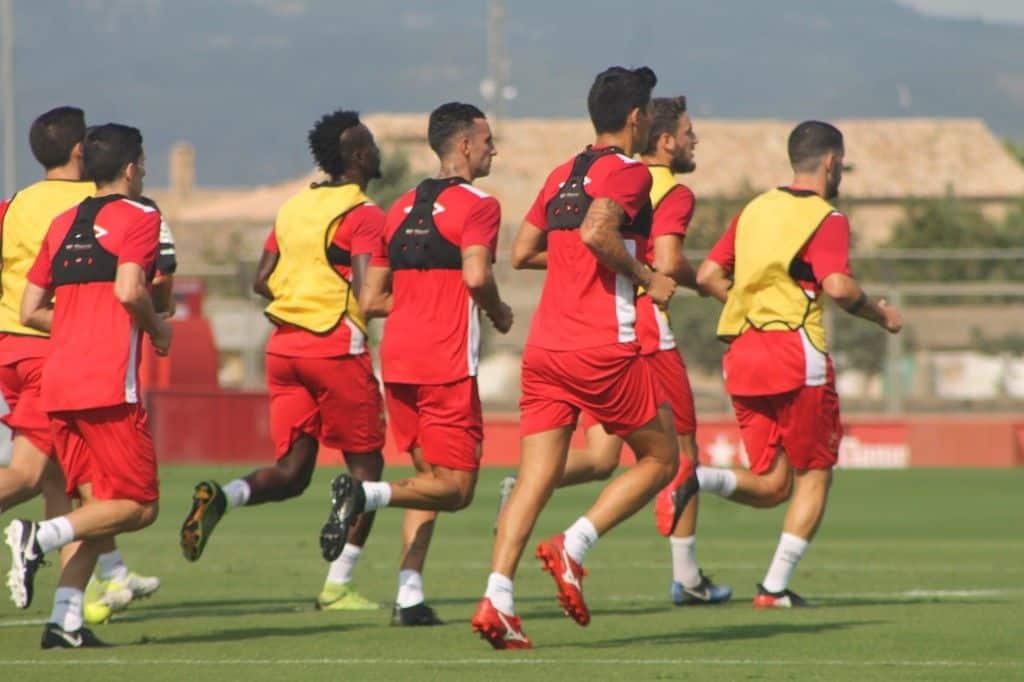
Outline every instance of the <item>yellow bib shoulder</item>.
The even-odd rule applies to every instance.
[[[743,210],[738,220],[735,239],[735,262],[732,286],[718,324],[718,336],[729,341],[752,327],[759,330],[804,330],[813,346],[824,353],[828,351],[821,303],[794,280],[789,271],[793,261],[827,217],[835,211],[834,207],[819,196],[774,189],[755,198]]]
[[[2,271],[0,275],[0,333],[46,337],[45,333],[26,327],[20,323],[20,309],[28,274],[39,253],[43,241],[51,224],[56,217],[95,193],[95,184],[87,181],[43,180],[21,190],[14,195],[5,214],[0,235],[0,250],[2,254]]]
[[[328,251],[337,229],[345,215],[355,208],[370,201],[357,184],[320,185],[307,188],[287,201],[279,211],[274,228],[279,254],[277,263],[267,282],[274,298],[264,311],[275,324],[283,322],[319,334],[330,332],[347,315],[361,330],[365,330],[365,324],[349,282],[337,272],[329,258]]]

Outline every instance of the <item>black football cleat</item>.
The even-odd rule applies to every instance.
[[[31,604],[34,593],[34,577],[40,566],[44,565],[43,553],[37,540],[38,523],[19,519],[10,522],[5,530],[5,541],[10,549],[12,561],[8,576],[7,583],[12,601],[17,608],[26,610]]]
[[[69,648],[106,647],[111,646],[98,639],[90,629],[83,627],[73,631],[64,630],[61,626],[55,623],[49,622],[45,624],[41,642],[41,649]]]
[[[340,474],[331,481],[331,507],[327,520],[320,532],[320,544],[323,558],[331,563],[340,556],[346,542],[348,531],[356,516],[363,512],[366,502],[366,498],[361,482],[345,474]]]
[[[226,498],[220,486],[214,481],[203,481],[195,486],[191,507],[180,531],[180,545],[185,559],[193,563],[200,558],[212,532],[226,511]]]
[[[675,529],[688,503],[699,490],[699,483],[695,467],[693,473],[684,481],[680,485],[672,494],[673,506],[673,516],[671,528],[669,534],[675,531]]]
[[[769,592],[761,584],[757,584],[758,592],[753,601],[754,608],[760,609],[783,608],[798,608],[809,607],[810,605],[807,601],[795,593],[788,589],[778,592]]]
[[[402,608],[396,603],[392,612],[391,626],[432,626],[443,625],[444,621],[439,618],[434,610],[423,602],[409,607]]]

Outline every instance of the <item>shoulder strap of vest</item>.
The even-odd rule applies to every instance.
[[[594,163],[599,159],[610,154],[625,154],[621,148],[613,146],[596,149],[588,146],[586,150],[577,155],[570,173],[570,178],[577,177],[583,177]]]
[[[430,178],[424,180],[417,186],[412,211],[425,210],[432,215],[434,204],[441,193],[450,187],[460,184],[466,184],[467,182],[464,178],[456,176],[442,179]]]
[[[115,201],[126,198],[118,193],[99,197],[89,197],[80,203],[71,226],[62,243],[60,251],[54,257],[52,266],[54,286],[103,281],[112,281],[116,278],[117,258],[99,244],[94,229],[96,217],[102,208]],[[65,251],[69,252],[68,256],[63,255]]]

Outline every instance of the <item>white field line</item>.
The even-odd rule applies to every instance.
[[[450,667],[471,666],[518,665],[529,666],[565,664],[599,666],[665,666],[688,665],[711,666],[754,666],[810,667],[817,666],[861,668],[889,667],[922,668],[1017,669],[1024,668],[1024,662],[1009,661],[1001,662],[984,662],[945,660],[876,660],[748,659],[705,658],[628,659],[562,658],[512,658],[497,654],[491,658],[437,659],[363,659],[341,658],[277,659],[130,659],[113,658],[103,659],[18,660],[0,661],[0,667],[32,666],[49,667],[73,665],[108,666],[155,666],[178,665],[207,666],[329,665],[346,666],[356,665],[391,666],[446,666]]]
[[[819,597],[827,604],[829,600],[840,599],[890,599],[896,601],[925,598],[939,600],[956,601],[975,598],[996,598],[1010,596],[1024,596],[1024,589],[979,589],[945,590],[911,589],[906,591],[888,592],[833,593]],[[662,595],[645,594],[617,595],[600,595],[593,603],[602,601],[617,602],[665,602],[668,609],[666,598]],[[47,621],[39,618],[34,619],[0,620],[0,628],[10,628],[42,625]],[[119,614],[118,619],[119,624],[133,621],[133,612]],[[177,617],[185,609],[166,609],[163,613],[167,618]],[[203,616],[203,608],[198,606],[188,609],[188,613],[198,617]]]
[[[1005,566],[994,561],[990,563],[981,563],[948,565],[936,564],[898,564],[830,562],[808,562],[808,570],[842,573],[934,573],[962,575],[966,573],[995,574],[1024,574],[1024,566]],[[664,570],[670,566],[670,562],[593,560],[586,563],[587,568],[592,571],[614,570],[619,569]],[[704,567],[717,574],[729,570],[764,570],[771,557],[771,551],[766,551],[764,562],[706,561]],[[432,566],[454,567],[467,570],[483,570],[485,576],[491,565],[486,561],[449,561],[439,558],[430,562]],[[366,562],[375,570],[393,570],[394,562]]]

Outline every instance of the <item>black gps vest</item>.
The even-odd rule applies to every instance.
[[[54,286],[100,282],[113,282],[116,278],[118,260],[116,256],[103,248],[98,241],[95,230],[95,220],[100,210],[109,203],[126,198],[116,194],[97,198],[91,197],[84,200],[79,206],[71,227],[61,244],[57,253],[53,254],[52,269]]]
[[[548,203],[546,210],[548,230],[574,230],[580,227],[593,199],[585,190],[585,181],[587,172],[598,159],[611,154],[623,154],[623,149],[616,147],[608,147],[597,149],[589,147],[576,157],[569,175],[557,193]],[[650,235],[653,217],[653,210],[649,199],[633,220],[626,219],[621,231],[645,237]]]
[[[452,186],[467,182],[463,178],[453,177],[442,179],[427,179],[420,183],[415,190],[415,199],[410,211],[391,238],[388,249],[389,264],[392,270],[415,269],[425,270],[434,269],[462,269],[461,249],[443,237],[438,229],[433,216],[435,202],[442,192]]]

